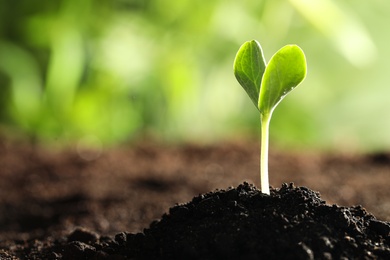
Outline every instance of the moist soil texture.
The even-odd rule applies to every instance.
[[[273,187],[270,195],[263,194],[254,186],[258,184],[259,152],[257,142],[234,142],[202,146],[190,144],[177,146],[146,143],[103,150],[42,148],[38,145],[0,139],[0,259],[390,259],[390,222],[390,155],[386,152],[369,154],[329,154],[306,151],[284,153],[270,150],[270,182]]]

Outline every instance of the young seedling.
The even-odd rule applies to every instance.
[[[268,163],[269,125],[273,111],[282,99],[292,90],[302,82],[306,75],[306,60],[303,52],[297,45],[287,45],[282,48],[273,55],[268,64],[266,64],[261,46],[255,39],[244,43],[239,49],[234,62],[234,73],[238,81],[247,93],[252,101],[258,109],[260,113],[261,129],[261,142],[260,169],[261,189],[263,193],[269,194]]]

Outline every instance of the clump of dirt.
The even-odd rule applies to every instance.
[[[390,259],[390,223],[377,219],[360,206],[350,207],[341,207],[334,205],[328,205],[320,198],[319,194],[305,187],[296,187],[292,184],[285,184],[279,189],[271,189],[271,195],[264,194],[247,182],[235,188],[206,193],[193,198],[190,202],[172,207],[168,214],[164,214],[161,220],[152,222],[150,226],[141,233],[118,233],[115,238],[103,237],[85,230],[77,230],[62,241],[57,241],[34,256],[39,258],[70,259],[378,259]]]
[[[343,205],[348,207],[329,206],[319,202],[317,209],[323,209],[322,215],[315,210],[309,213],[319,218],[301,225],[294,221],[306,220],[306,217],[289,218],[306,214],[303,203],[282,202],[287,198],[307,199],[309,208],[320,200],[317,195],[308,190],[288,186],[272,190],[271,196],[263,195],[253,187],[247,184],[239,186],[242,182],[259,183],[259,148],[257,142],[230,142],[206,145],[185,144],[176,146],[156,143],[143,143],[105,149],[94,159],[82,157],[75,148],[55,149],[25,142],[14,142],[0,137],[0,259],[106,259],[141,258],[141,250],[147,250],[148,254],[170,254],[163,235],[175,226],[184,227],[193,221],[199,209],[203,209],[204,221],[209,220],[213,217],[235,217],[240,223],[222,228],[218,236],[206,239],[202,242],[189,244],[197,247],[224,243],[224,252],[234,256],[234,250],[239,245],[250,246],[258,241],[242,234],[254,235],[258,232],[271,229],[272,225],[257,219],[257,223],[234,229],[259,215],[262,207],[250,210],[251,203],[264,206],[262,215],[272,221],[272,207],[278,216],[277,207],[285,205],[290,208],[278,218],[283,227],[280,237],[298,239],[296,227],[309,235],[316,230],[314,223],[335,217],[341,233],[336,233],[345,238],[344,244],[367,250],[367,257],[380,258],[380,252],[387,255],[388,235],[388,222],[390,218],[389,190],[390,176],[390,154],[386,152],[371,154],[329,154],[309,151],[289,152],[270,150],[270,183],[275,186],[292,182],[321,192],[321,197],[329,204]],[[324,259],[344,249],[332,239],[333,230],[320,230],[326,239],[300,240],[294,248],[303,248],[302,257],[317,257],[317,249],[324,244],[332,249],[325,252]],[[342,234],[344,217],[352,220],[347,227],[356,225],[362,234],[356,231],[356,237],[348,233]],[[216,202],[213,215],[207,216],[207,205]],[[234,243],[234,236],[223,236],[228,231],[237,233],[239,241]],[[200,227],[211,228],[212,223],[202,223],[198,218]],[[349,205],[363,205],[376,219],[361,208]],[[170,212],[158,222],[152,222],[160,218],[166,212]],[[308,193],[304,197],[289,194],[293,194]],[[187,216],[175,224],[182,214]],[[172,205],[189,202],[170,209]],[[204,251],[200,248],[193,257]],[[264,242],[267,235],[259,236]],[[157,247],[165,249],[156,253]],[[222,191],[227,187],[239,187]],[[213,193],[206,193],[216,189],[220,189]],[[189,242],[181,238],[176,241]],[[205,195],[193,199],[198,194]],[[339,210],[337,215],[333,210]],[[143,231],[152,223],[151,227]]]

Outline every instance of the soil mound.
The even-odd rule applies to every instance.
[[[117,234],[115,238],[103,237],[86,230],[77,230],[61,241],[55,241],[34,257],[58,259],[344,259],[390,259],[390,223],[377,219],[360,206],[350,207],[340,207],[336,205],[328,205],[320,198],[319,194],[305,187],[296,187],[292,184],[283,184],[280,189],[271,189],[271,195],[264,194],[248,183],[244,183],[235,188],[219,190],[194,197],[190,202],[173,207],[159,221],[155,221],[141,233],[134,234],[125,232]]]

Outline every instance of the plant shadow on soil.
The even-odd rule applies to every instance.
[[[367,155],[344,155],[340,156],[311,153],[294,153],[288,154],[270,151],[270,184],[277,185],[294,182],[297,187],[290,184],[271,190],[271,196],[265,195],[248,183],[258,183],[258,143],[231,143],[205,146],[187,145],[174,147],[152,144],[145,144],[104,151],[95,161],[85,161],[73,150],[54,151],[20,143],[9,142],[2,140],[0,144],[0,199],[0,259],[184,259],[226,259],[241,258],[256,259],[260,257],[292,259],[390,258],[389,240],[390,192],[387,186],[390,180],[390,156],[386,153]],[[321,191],[321,197],[315,192],[310,189]]]

